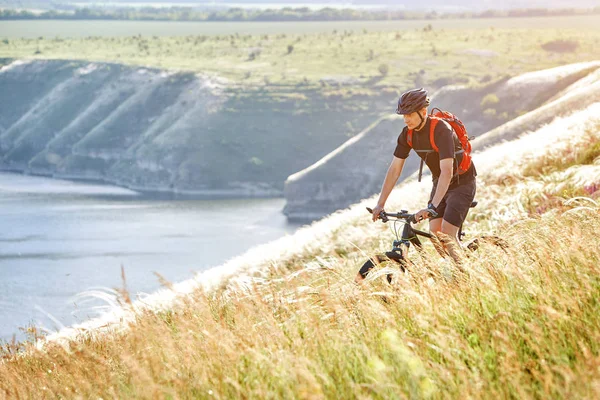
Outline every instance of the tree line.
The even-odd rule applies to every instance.
[[[279,21],[341,21],[364,20],[401,20],[424,19],[473,18],[502,18],[552,16],[566,16],[600,14],[600,7],[589,9],[538,9],[489,10],[480,12],[441,13],[434,11],[365,10],[324,8],[315,11],[307,7],[295,8],[268,9],[264,10],[235,8],[219,11],[198,10],[190,7],[181,7],[159,8],[150,7],[105,9],[84,7],[69,11],[52,10],[40,13],[35,13],[31,11],[7,9],[0,10],[0,20],[38,20],[52,19],[75,20],[144,20],[167,21],[254,21],[258,22]]]

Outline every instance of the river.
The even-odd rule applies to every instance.
[[[130,190],[111,186],[81,183],[0,172],[0,340],[10,340],[15,333],[18,340],[25,337],[20,329],[32,323],[51,330],[85,320],[102,312],[107,303],[93,297],[77,297],[80,293],[94,289],[108,294],[112,288],[122,288],[121,265],[125,272],[127,288],[132,296],[154,291],[161,286],[155,272],[173,283],[193,277],[194,273],[215,267],[255,246],[294,232],[298,226],[289,224],[281,213],[284,199],[222,200],[162,200],[150,199]]]

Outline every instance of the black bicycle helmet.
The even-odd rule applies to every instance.
[[[430,100],[426,90],[422,88],[407,91],[400,96],[396,113],[402,115],[406,114],[410,114],[430,105]]]

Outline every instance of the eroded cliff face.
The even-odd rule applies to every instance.
[[[285,190],[286,204],[284,212],[290,220],[299,221],[308,221],[317,219],[354,203],[353,199],[363,199],[370,196],[379,190],[382,183],[381,176],[385,174],[392,157],[401,119],[392,116],[378,120],[358,135],[347,142],[312,166],[289,177],[286,183]],[[406,170],[414,169],[416,161],[414,157],[407,159]]]
[[[567,115],[600,100],[600,61],[570,65],[527,74],[476,88],[460,86],[448,86],[435,93],[432,99],[432,107],[438,107],[456,113],[465,123],[470,135],[477,137],[473,142],[474,161],[477,165],[477,151],[502,141],[512,139],[527,131],[534,130],[560,116]],[[392,157],[397,138],[404,124],[401,118],[390,116],[379,120],[313,165],[289,177],[285,185],[286,204],[284,212],[290,220],[309,221],[317,219],[350,205],[379,192]],[[413,174],[419,169],[419,158],[413,154],[407,159],[400,182]],[[424,176],[423,185],[429,185],[430,178]]]
[[[318,90],[299,87],[235,87],[219,77],[111,64],[53,60],[43,61],[3,61],[0,78],[0,169],[58,177],[99,180],[141,190],[214,197],[281,196],[285,179],[291,174],[310,165],[369,124],[392,102],[396,94],[382,93],[375,96],[326,97]]]
[[[285,213],[291,220],[314,220],[379,192],[403,122],[394,116],[382,118],[398,98],[392,91],[370,91],[377,94],[327,95],[322,90],[299,87],[236,87],[217,77],[112,64],[65,61],[15,61],[2,59],[0,65],[0,169],[65,178],[100,180],[139,190],[211,197],[281,196],[285,192],[287,202]],[[455,112],[466,124],[472,136],[482,136],[473,142],[475,148],[481,148],[537,127],[584,104],[598,100],[599,61],[566,66],[506,79],[478,87],[446,86],[434,94],[431,105]],[[407,161],[403,178],[418,169],[418,159],[413,155]]]

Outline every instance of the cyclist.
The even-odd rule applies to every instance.
[[[393,158],[386,175],[377,204],[373,209],[373,221],[377,220],[402,171],[410,150],[414,149],[431,171],[433,186],[427,207],[419,211],[415,216],[417,221],[429,218],[431,209],[438,214],[428,222],[430,231],[438,237],[443,247],[435,246],[442,256],[450,255],[460,267],[461,261],[458,233],[475,195],[476,189],[476,171],[473,162],[465,173],[458,175],[457,167],[462,159],[462,148],[456,135],[446,122],[440,121],[435,125],[434,140],[439,151],[435,151],[430,141],[430,119],[427,108],[430,103],[427,91],[421,88],[404,92],[399,99],[396,113],[404,117],[405,126],[398,138]],[[355,278],[358,283],[363,280],[371,268],[380,261],[375,257],[374,261],[370,260],[365,263]],[[407,135],[409,130],[413,130],[411,147],[408,142]]]

